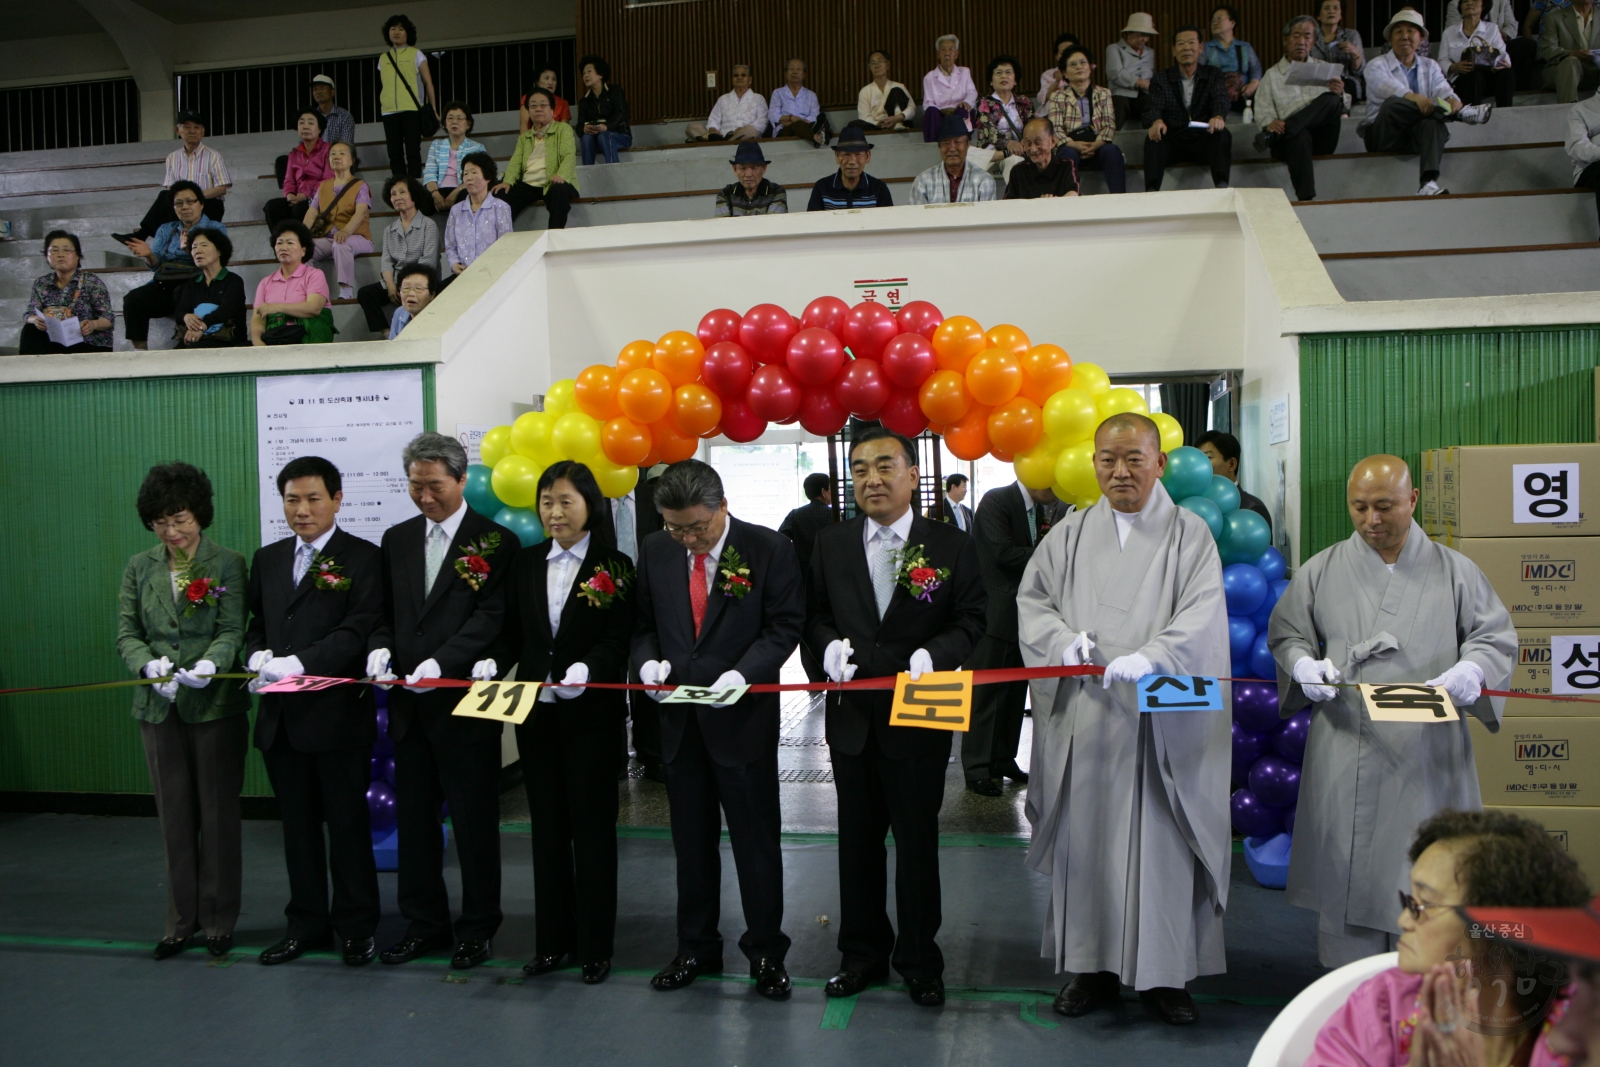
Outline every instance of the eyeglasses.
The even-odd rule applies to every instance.
[[[188,197],[183,199],[174,199],[172,203],[174,207],[182,207],[195,206],[201,202],[197,199],[192,197]]]
[[[1410,894],[1402,890],[1399,894],[1400,903],[1403,909],[1411,914],[1414,920],[1420,922],[1424,920],[1427,911],[1434,909],[1452,909],[1459,906],[1450,904],[1428,904],[1420,902]]]
[[[403,295],[426,295],[429,291],[428,286],[401,286],[398,291]]]
[[[693,536],[697,537],[707,533],[711,524],[712,520],[708,520],[684,526],[679,526],[663,521],[663,528],[670,536]]]
[[[177,531],[190,528],[196,525],[196,521],[192,515],[184,514],[154,520],[150,523],[153,531],[160,533],[168,530]]]

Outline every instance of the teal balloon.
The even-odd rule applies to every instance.
[[[1177,505],[1194,513],[1205,521],[1214,538],[1218,538],[1223,530],[1224,516],[1216,503],[1205,496],[1195,495],[1180,500]]]
[[[1205,495],[1213,477],[1211,462],[1204,452],[1191,446],[1180,446],[1169,453],[1162,482],[1169,496],[1177,502],[1187,498]]]
[[[493,519],[498,512],[507,506],[493,492],[491,480],[492,468],[481,463],[469,465],[464,493],[465,501],[473,511],[484,517]]]
[[[1224,565],[1236,563],[1253,563],[1261,557],[1269,546],[1271,535],[1269,524],[1256,512],[1240,508],[1224,516],[1222,530],[1217,540],[1220,556]]]
[[[545,531],[536,512],[532,509],[507,507],[501,508],[493,517],[493,521],[511,531],[523,548],[538,544],[546,539]]]
[[[1239,508],[1241,499],[1239,490],[1234,482],[1223,476],[1214,474],[1203,495],[1212,500],[1218,507],[1224,516]]]

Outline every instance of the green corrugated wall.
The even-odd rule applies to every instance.
[[[207,536],[250,557],[259,544],[254,373],[210,376],[0,385],[0,486],[10,507],[8,550],[0,554],[0,588],[5,591],[6,614],[0,625],[0,689],[127,678],[114,647],[118,587],[128,558],[154,544],[154,536],[139,523],[133,500],[145,473],[155,463],[182,459],[206,469],[215,489],[215,521]],[[0,790],[149,793],[150,785],[126,690],[102,693],[0,697]],[[248,796],[271,793],[259,755],[252,748],[245,787]],[[423,366],[425,426],[434,427],[434,368]]]
[[[1368,454],[1387,452],[1406,458],[1415,473],[1423,449],[1461,445],[1595,441],[1594,368],[1600,364],[1600,326],[1303,336],[1300,347],[1302,559],[1350,535],[1350,526],[1343,489],[1351,466]]]

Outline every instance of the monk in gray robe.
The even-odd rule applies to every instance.
[[[1482,809],[1467,722],[1376,723],[1365,713],[1359,689],[1329,683],[1422,683],[1444,687],[1460,712],[1478,717],[1493,732],[1499,729],[1504,700],[1481,696],[1484,689],[1506,689],[1519,643],[1508,613],[1479,568],[1462,554],[1430,541],[1412,517],[1417,497],[1406,462],[1392,455],[1374,455],[1355,465],[1347,484],[1347,504],[1355,530],[1351,537],[1316,554],[1299,569],[1272,614],[1268,641],[1277,665],[1281,715],[1288,717],[1310,703],[1313,712],[1302,772],[1287,887],[1288,903],[1317,911],[1320,961],[1329,968],[1396,948],[1399,891],[1409,890],[1407,849],[1419,823],[1443,809]]]
[[[1027,864],[1052,880],[1042,951],[1061,970],[1078,972],[1055,999],[1055,1011],[1077,1017],[1118,998],[1121,984],[1132,985],[1156,1014],[1171,1024],[1192,1023],[1198,1015],[1185,985],[1193,977],[1225,971],[1223,923],[1231,863],[1229,796],[1231,741],[1229,711],[1139,714],[1135,681],[1149,673],[1222,677],[1229,672],[1228,626],[1218,551],[1204,520],[1174,504],[1158,480],[1165,466],[1157,426],[1144,416],[1127,412],[1103,422],[1095,437],[1095,466],[1103,498],[1091,508],[1064,516],[1041,541],[1023,575],[1018,595],[1020,649],[1027,667],[1102,664],[1106,675],[1033,682],[1034,733],[1027,812],[1033,833]]]

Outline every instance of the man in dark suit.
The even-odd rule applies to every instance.
[[[968,491],[969,480],[966,475],[956,473],[945,477],[945,496],[943,510],[943,520],[970,534],[973,530],[974,517],[972,510],[963,503]]]
[[[913,442],[878,425],[860,431],[851,442],[851,475],[860,516],[822,531],[815,552],[805,639],[822,660],[831,680],[849,680],[858,669],[865,678],[957,669],[965,662],[984,627],[985,598],[974,541],[955,526],[918,517],[910,507],[920,478]],[[891,691],[830,693],[827,699],[827,732],[838,798],[841,967],[825,988],[830,997],[853,996],[871,982],[885,979],[890,965],[908,980],[912,1001],[927,1007],[944,1003],[943,959],[935,939],[941,920],[938,856],[938,816],[952,741],[948,731],[890,725]],[[897,937],[886,912],[886,832],[895,835]],[[909,589],[912,570],[932,568],[937,584],[920,598]]]
[[[730,517],[720,476],[708,465],[693,459],[672,465],[655,483],[654,495],[665,528],[644,541],[638,567],[638,622],[631,655],[644,684],[672,683],[712,688],[778,682],[782,664],[795,649],[804,619],[803,584],[793,546],[780,534]],[[784,961],[791,939],[782,932],[783,885],[777,757],[780,703],[777,693],[747,694],[731,705],[661,704],[661,724],[677,873],[678,954],[651,982],[659,990],[681,989],[701,974],[722,971],[723,942],[718,927],[721,892],[720,828],[727,819],[747,928],[739,942],[761,995],[785,998],[792,989]]]
[[[809,580],[813,543],[818,532],[836,520],[832,506],[833,481],[828,474],[812,473],[805,478],[803,487],[808,503],[791,511],[779,526],[779,533],[787,536],[794,545],[804,582]],[[820,663],[811,653],[809,648],[802,643],[800,648],[802,665],[810,682],[821,681],[825,676]]]
[[[638,481],[634,490],[622,497],[609,500],[617,548],[633,562],[638,558],[638,547],[650,534],[662,529],[661,517],[653,502],[653,480],[648,478],[649,468],[640,468]],[[659,715],[653,701],[640,691],[629,691],[625,696],[632,725],[633,747],[648,779],[664,783]],[[628,761],[628,739],[625,734],[621,742],[620,763],[625,769]],[[628,681],[637,683],[638,679],[630,664]]]
[[[263,965],[280,964],[332,943],[337,932],[344,961],[354,967],[372,962],[380,906],[366,795],[376,724],[372,689],[363,685],[345,685],[310,693],[261,695],[254,736],[280,804],[285,856],[290,886],[287,936],[260,954]],[[380,621],[383,605],[380,548],[343,531],[335,523],[342,500],[341,473],[328,460],[314,456],[294,459],[279,472],[277,483],[292,536],[261,548],[254,557],[249,582],[250,623],[245,637],[249,668],[260,675],[252,688],[299,675],[361,678],[369,637]],[[327,889],[332,870],[332,909]],[[322,827],[329,826],[326,852]]]
[[[1214,474],[1223,476],[1238,485],[1242,448],[1237,438],[1230,433],[1212,430],[1201,434],[1194,444],[1211,459]],[[1239,486],[1240,507],[1255,512],[1268,522],[1269,532],[1271,528],[1271,514],[1264,502]]]
[[[974,670],[1023,667],[1018,641],[1016,596],[1021,576],[1038,542],[1066,510],[1050,488],[1030,490],[1019,481],[985,493],[975,519],[975,537],[983,582],[988,595],[987,624],[969,665]],[[961,756],[968,789],[991,798],[1003,795],[1003,777],[1024,785],[1029,777],[1015,764],[1026,697],[1026,682],[979,685],[974,691],[970,731],[963,737]]]
[[[1203,45],[1200,29],[1188,24],[1175,30],[1172,49],[1175,66],[1157,72],[1150,85],[1143,118],[1148,131],[1144,152],[1145,191],[1159,191],[1167,165],[1180,162],[1208,163],[1215,187],[1228,187],[1231,169],[1231,134],[1224,124],[1229,108],[1225,76],[1219,68],[1199,63]],[[1204,128],[1190,126],[1191,121],[1204,124]]]
[[[380,955],[385,964],[399,964],[455,944],[452,965],[459,969],[475,966],[491,956],[490,939],[501,923],[498,789],[502,728],[498,723],[450,715],[463,692],[415,686],[418,681],[443,677],[462,678],[498,644],[506,606],[505,582],[519,544],[514,534],[467,508],[463,501],[468,457],[457,440],[434,432],[415,437],[402,453],[411,496],[422,514],[387,530],[382,541],[383,620],[369,641],[367,676],[388,679],[404,674],[406,686],[390,691],[389,732],[395,743],[397,814],[399,837],[398,902],[410,925],[404,939]],[[443,845],[438,814],[447,800],[461,865],[462,909],[454,928],[442,869]]]

